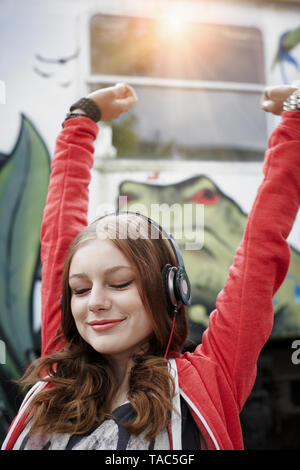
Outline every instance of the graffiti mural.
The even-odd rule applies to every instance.
[[[280,68],[280,73],[284,84],[288,84],[293,80],[299,80],[300,78],[300,26],[292,30],[286,31],[280,35],[279,40],[278,47],[273,61],[272,70],[278,65]],[[291,73],[287,73],[287,65],[291,65],[293,69]]]
[[[204,330],[208,325],[209,315],[214,308],[217,295],[224,285],[238,245],[242,237],[247,218],[247,214],[243,212],[237,203],[225,194],[221,190],[211,179],[205,176],[199,175],[176,184],[171,184],[166,186],[128,181],[123,181],[119,188],[120,200],[127,198],[127,206],[121,209],[133,210],[138,205],[147,209],[147,215],[151,216],[151,209],[156,203],[163,208],[164,203],[169,208],[177,205],[183,209],[176,214],[182,214],[184,210],[184,204],[202,204],[204,208],[204,227],[196,227],[199,231],[204,230],[203,237],[204,243],[200,250],[186,250],[185,246],[193,240],[184,236],[186,232],[182,231],[182,238],[177,240],[182,252],[192,286],[192,304],[189,309],[190,331],[190,339],[198,343]],[[274,306],[275,320],[272,336],[283,337],[299,333],[300,329],[300,252],[291,247],[291,260],[288,274],[284,282],[274,298]],[[177,219],[174,211],[174,220],[170,230],[176,238],[175,234],[180,232],[178,225],[182,223],[182,218]],[[195,219],[190,222],[195,226]],[[162,223],[162,219],[156,221]]]
[[[37,130],[26,116],[22,115],[20,132],[14,148],[10,154],[0,154],[0,217],[1,221],[0,232],[0,296],[1,300],[0,313],[0,334],[1,344],[5,345],[5,357],[2,358],[0,366],[0,440],[3,438],[12,419],[15,415],[21,400],[19,388],[13,381],[19,379],[24,370],[25,366],[39,354],[39,332],[35,333],[33,326],[33,317],[34,311],[33,304],[35,287],[41,279],[40,250],[40,226],[47,193],[50,171],[50,157],[45,145]]]

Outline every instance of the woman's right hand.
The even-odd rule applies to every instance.
[[[122,113],[130,109],[138,100],[137,96],[133,88],[129,85],[125,83],[119,83],[114,86],[110,87],[102,88],[91,93],[87,97],[95,102],[99,107],[101,111],[101,120],[107,120],[116,119],[120,117]]]

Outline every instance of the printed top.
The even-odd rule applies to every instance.
[[[83,435],[74,435],[54,433],[50,435],[40,434],[35,434],[29,437],[30,424],[29,422],[17,440],[14,446],[13,450],[170,450],[170,445],[167,430],[165,429],[154,439],[150,442],[145,439],[145,432],[137,436],[131,435],[123,426],[124,423],[130,423],[134,421],[135,417],[135,412],[131,404],[127,401],[113,411],[111,418],[105,420],[102,424],[89,434]],[[187,406],[181,397],[181,437],[183,450],[200,450],[200,445],[199,432]]]

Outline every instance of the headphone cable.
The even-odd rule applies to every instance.
[[[165,360],[166,359],[169,351],[169,349],[173,335],[174,330],[175,326],[176,315],[178,311],[177,308],[175,305],[173,315],[172,326],[168,343],[164,356]],[[173,450],[173,445],[171,432],[170,428],[170,424],[168,423],[167,427],[168,437],[169,438],[170,450]]]
[[[175,326],[175,322],[177,313],[178,312],[177,307],[176,305],[174,308],[173,318],[172,325],[172,326],[168,342],[168,344],[165,351],[164,357],[166,360],[169,350],[169,349],[173,335],[174,330]]]

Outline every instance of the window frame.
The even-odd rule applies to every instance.
[[[168,79],[156,77],[147,77],[122,75],[92,74],[91,69],[91,45],[90,41],[91,27],[91,19],[96,15],[123,17],[148,18],[158,18],[150,9],[141,13],[141,10],[133,0],[129,4],[121,2],[113,6],[104,0],[103,5],[91,8],[79,16],[78,21],[79,35],[81,52],[78,64],[78,85],[79,93],[83,96],[100,86],[108,86],[120,82],[125,82],[133,86],[146,86],[150,88],[175,89],[186,89],[202,91],[216,91],[251,94],[260,98],[266,85],[261,83],[222,81],[189,80],[175,79]],[[256,16],[252,7],[254,15],[237,15],[234,21],[228,21],[228,17],[216,18],[216,15],[200,15],[196,5],[191,6],[197,10],[195,16],[186,19],[187,22],[195,22],[209,24],[217,24],[225,26],[233,26],[255,28],[260,32],[262,40],[262,50],[264,61],[263,65],[264,69],[263,72],[266,78],[265,42],[262,25],[257,25],[254,20]],[[266,139],[267,141],[268,123],[268,116],[264,116],[266,131]],[[151,161],[152,157],[145,157],[143,161]],[[126,156],[121,159],[129,160]],[[190,160],[185,160],[187,164]],[[152,161],[158,161],[156,158]]]
[[[147,13],[143,14],[139,14],[133,11],[127,12],[125,8],[123,12],[121,6],[118,12],[104,8],[99,7],[90,11],[87,17],[86,46],[87,55],[86,62],[87,67],[86,82],[87,86],[90,87],[98,83],[107,84],[122,82],[130,83],[132,86],[139,85],[155,87],[182,88],[186,88],[202,90],[223,91],[233,91],[250,93],[261,94],[266,85],[257,83],[247,82],[219,81],[199,80],[168,79],[156,77],[144,77],[132,75],[127,75],[93,74],[91,71],[91,63],[90,58],[91,54],[90,33],[90,24],[93,16],[99,15],[120,17],[120,16],[137,18],[156,19],[156,15]],[[188,22],[222,25],[224,26],[254,27],[260,32],[262,39],[263,55],[264,51],[263,32],[261,28],[256,25],[249,24],[231,23],[224,21],[220,22],[212,18],[201,19],[195,18],[185,20]],[[265,74],[265,66],[264,68],[264,76]]]

